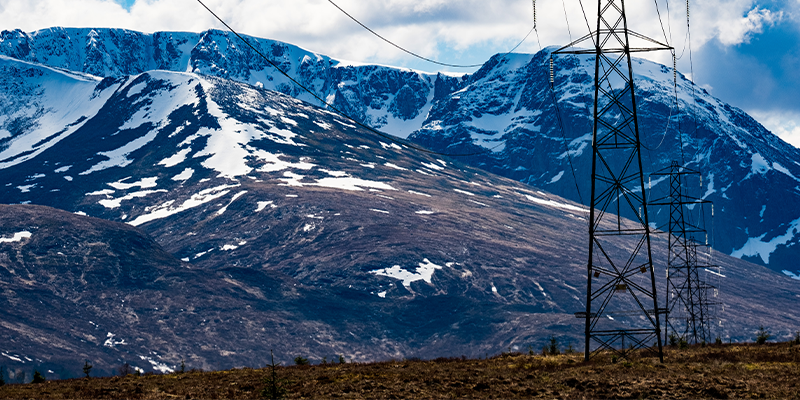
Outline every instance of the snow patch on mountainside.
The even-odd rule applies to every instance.
[[[224,113],[220,106],[208,97],[207,104],[209,113],[215,117],[221,129],[213,129],[203,128],[195,135],[183,142],[187,144],[203,136],[207,139],[205,148],[195,154],[192,158],[210,156],[201,163],[204,167],[215,170],[219,173],[218,177],[223,177],[231,179],[249,174],[254,169],[247,161],[254,157],[266,162],[268,166],[262,167],[264,171],[277,171],[287,168],[296,168],[307,169],[312,166],[306,163],[296,164],[287,163],[278,159],[278,155],[253,147],[249,143],[256,140],[267,139],[277,143],[298,146],[302,145],[292,140],[299,135],[293,132],[271,126],[266,130],[260,126],[240,122]],[[204,79],[203,84],[204,89],[209,92],[214,90],[214,85]],[[262,119],[261,123],[270,124],[270,121]]]
[[[128,183],[122,182],[129,179],[129,177],[107,184],[115,189],[122,190],[126,190],[135,187],[139,187],[143,189],[149,188],[157,186],[158,177],[149,177],[140,179],[139,181]]]
[[[28,231],[20,231],[22,232],[17,232],[10,238],[0,238],[0,243],[8,243],[19,242],[23,239],[31,238],[32,234],[32,233]]]
[[[176,181],[184,181],[188,180],[192,176],[194,172],[194,168],[189,168],[187,167],[180,173],[172,177],[171,180]]]
[[[783,270],[782,272],[793,279],[800,280],[800,271],[798,274],[792,273],[793,272],[787,270]]]
[[[74,74],[12,59],[4,56],[0,56],[0,72],[3,76],[4,85],[10,85],[9,89],[16,91],[14,98],[0,98],[0,107],[4,110],[0,118],[0,128],[5,133],[0,141],[0,170],[32,159],[77,130],[103,106],[114,90],[105,90],[100,93],[94,93],[98,78]],[[73,103],[74,98],[92,99],[76,108]]]
[[[179,205],[173,206],[176,202],[174,199],[153,207],[145,214],[138,216],[133,221],[127,222],[131,225],[136,226],[158,219],[162,219],[181,212],[207,203],[224,196],[229,193],[231,188],[237,187],[240,185],[223,185],[202,190],[198,193],[193,195],[188,199],[184,201]]]
[[[739,258],[746,256],[759,256],[765,264],[769,264],[770,255],[775,251],[778,246],[786,244],[794,238],[800,231],[800,217],[790,223],[784,234],[774,237],[767,241],[763,240],[767,233],[754,238],[750,237],[742,247],[733,251],[730,256]]]
[[[134,162],[127,157],[133,152],[141,148],[155,139],[158,133],[157,129],[149,132],[144,136],[134,140],[123,146],[115,150],[106,152],[100,152],[97,154],[108,158],[108,160],[102,161],[89,169],[78,174],[81,175],[87,175],[95,172],[114,167],[124,167]]]
[[[420,263],[419,263],[414,272],[410,272],[399,265],[395,265],[390,268],[370,271],[370,273],[381,276],[385,276],[402,281],[403,286],[410,289],[412,282],[421,281],[431,284],[434,271],[444,268],[442,266],[434,264],[426,258]]]
[[[535,203],[548,206],[567,210],[571,211],[575,211],[585,213],[587,213],[591,210],[581,207],[575,206],[570,204],[559,202],[553,200],[545,199],[540,198],[526,194],[520,194],[529,200]]]
[[[388,184],[381,182],[366,180],[349,176],[333,177],[327,177],[316,180],[316,182],[301,182],[305,177],[288,171],[284,173],[284,178],[279,178],[279,180],[284,181],[284,186],[292,186],[296,187],[311,186],[315,186],[339,189],[353,191],[361,191],[365,188],[381,189],[386,190],[397,190]]]
[[[152,194],[157,193],[164,193],[168,190],[160,189],[158,190],[146,190],[134,192],[118,198],[115,198],[99,200],[98,203],[109,209],[120,208],[122,201],[131,200],[137,198],[145,197]]]

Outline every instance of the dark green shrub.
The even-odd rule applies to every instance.
[[[4,374],[4,368],[2,367],[0,367],[0,386],[4,386],[6,382],[5,383]]]
[[[560,354],[559,348],[558,345],[558,340],[552,334],[549,340],[549,344],[547,346],[547,350],[550,355],[556,355]]]
[[[309,361],[308,359],[301,356],[298,356],[294,358],[294,361],[296,365],[309,365]]]
[[[772,336],[766,328],[762,325],[761,325],[757,333],[756,342],[757,344],[761,345],[765,344],[767,340],[771,338]]]
[[[34,371],[33,379],[31,383],[37,384],[40,383],[44,383],[46,380],[46,378],[37,370]]]
[[[721,345],[722,344],[722,340],[720,336],[717,336],[715,340],[715,344],[717,345]]]
[[[341,355],[340,354],[338,359],[340,364],[342,364],[346,362],[344,357],[345,356]]]

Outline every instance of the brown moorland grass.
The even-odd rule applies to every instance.
[[[770,343],[763,345],[748,344],[693,346],[685,349],[667,348],[663,365],[656,359],[636,356],[614,363],[603,355],[584,363],[580,354],[549,356],[508,353],[486,359],[440,359],[425,361],[391,361],[357,364],[336,364],[278,367],[278,378],[284,380],[288,398],[384,398],[388,399],[443,398],[558,398],[581,399],[616,398],[800,398],[800,346],[787,343]],[[87,399],[110,398],[149,399],[259,399],[270,369],[244,369],[204,372],[193,371],[175,374],[62,380],[36,384],[13,384],[0,387],[0,399]]]

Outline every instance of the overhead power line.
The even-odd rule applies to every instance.
[[[351,121],[357,125],[385,139],[416,151],[429,154],[452,157],[460,157],[475,156],[485,154],[493,150],[489,149],[478,152],[462,154],[451,154],[438,152],[414,145],[409,142],[401,141],[390,135],[379,131],[355,119],[328,102],[320,96],[299,82],[267,57],[247,40],[236,31],[212,10],[200,0],[197,0],[206,10],[247,46],[295,85],[308,93],[337,114]]]
[[[390,45],[412,56],[434,64],[448,67],[461,68],[472,68],[481,66],[484,64],[473,64],[467,65],[446,63],[431,59],[406,49],[379,34],[375,31],[360,21],[331,0],[327,1],[344,14],[363,28]],[[513,52],[523,44],[534,30],[535,28],[535,2],[534,5],[534,25],[521,41],[509,51],[503,54],[503,57]]]

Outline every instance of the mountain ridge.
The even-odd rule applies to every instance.
[[[557,56],[554,60],[555,86],[550,90],[548,66],[551,47],[535,55],[507,54],[494,56],[478,71],[458,77],[362,64],[348,64],[288,44],[246,36],[248,40],[294,78],[346,114],[370,126],[447,154],[484,153],[461,159],[466,163],[542,188],[577,201],[588,202],[588,179],[570,179],[589,175],[588,145],[591,140],[591,57]],[[683,159],[686,166],[703,172],[703,187],[694,189],[696,196],[715,202],[715,222],[705,221],[709,231],[726,231],[726,235],[712,235],[711,244],[720,251],[799,276],[792,260],[800,256],[800,216],[780,205],[800,201],[800,151],[780,140],[739,109],[725,104],[677,73],[677,110],[671,68],[644,60],[633,59],[645,160],[651,173]],[[319,101],[291,83],[227,31],[209,30],[201,33],[159,32],[149,35],[126,30],[79,28],[53,28],[29,33],[5,30],[0,36],[0,53],[21,59],[104,76],[123,75],[155,68],[194,72],[244,82],[287,94],[319,106]],[[652,219],[661,227],[667,220],[665,212],[655,211]],[[664,190],[662,181],[655,180],[653,191]]]

